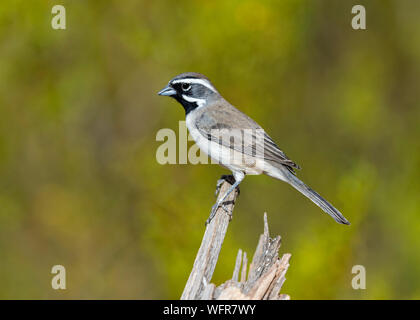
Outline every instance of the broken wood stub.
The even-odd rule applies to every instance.
[[[232,214],[233,208],[238,194],[236,190],[230,194],[226,200],[229,204],[227,206],[228,212],[219,207],[213,220],[208,224],[192,270],[181,298],[185,300],[210,300],[214,299],[227,300],[286,300],[291,298],[287,295],[280,293],[292,254],[286,253],[280,259],[278,253],[281,243],[281,237],[270,238],[266,212],[264,216],[264,232],[260,236],[258,244],[248,271],[248,260],[246,252],[239,249],[231,279],[218,286],[210,282],[219,256],[220,251]],[[229,182],[225,182],[221,185],[219,197],[223,195],[230,186]]]

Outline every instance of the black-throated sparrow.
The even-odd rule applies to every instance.
[[[208,222],[212,219],[218,207],[222,205],[228,194],[236,188],[247,174],[265,174],[288,183],[312,201],[340,224],[350,224],[344,216],[326,200],[296,177],[294,169],[299,169],[298,165],[288,158],[256,122],[233,106],[222,97],[207,77],[198,73],[183,73],[171,79],[167,86],[158,93],[160,95],[173,97],[184,107],[186,114],[186,125],[191,135],[201,150],[205,152],[212,158],[218,160],[220,164],[232,171],[235,182],[226,193],[213,207]]]

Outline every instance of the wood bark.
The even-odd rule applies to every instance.
[[[281,243],[281,237],[270,238],[267,217],[264,213],[264,232],[260,236],[256,250],[248,270],[248,260],[246,252],[239,249],[233,271],[232,279],[228,280],[219,286],[211,283],[212,276],[216,266],[221,248],[231,219],[235,203],[238,196],[238,190],[234,190],[225,201],[227,212],[222,208],[218,209],[214,218],[207,226],[191,272],[181,297],[182,300],[211,300],[215,299],[226,300],[286,300],[291,298],[287,295],[279,293],[285,280],[285,275],[289,266],[291,254],[285,253],[280,259],[278,253]],[[218,199],[225,193],[230,186],[230,182],[224,181],[220,188]]]

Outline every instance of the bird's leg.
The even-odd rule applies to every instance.
[[[217,184],[218,189],[217,192],[220,190],[220,187],[223,182],[223,180],[225,180],[230,183],[232,182],[230,180],[233,178],[235,182],[234,182],[224,195],[217,201],[215,205],[213,205],[210,215],[206,222],[206,225],[209,224],[214,217],[218,208],[222,205],[222,207],[227,213],[228,211],[227,207],[223,204],[224,201],[231,192],[237,188],[239,189],[239,185],[245,176],[242,172],[241,174],[237,174],[236,177],[232,176],[222,176],[219,180]]]
[[[214,217],[218,208],[221,206],[225,212],[229,212],[228,211],[227,207],[223,204],[223,202],[230,193],[239,185],[240,181],[238,181],[234,183],[223,196],[220,200],[217,201],[215,205],[213,205],[210,215],[206,222],[206,225],[209,224]]]
[[[222,175],[218,181],[217,182],[215,193],[216,198],[224,181],[228,182],[229,184],[233,185],[236,181],[233,175]],[[238,185],[236,189],[238,193],[238,196],[240,193],[240,189]]]

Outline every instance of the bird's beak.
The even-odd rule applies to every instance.
[[[160,91],[159,90],[158,95],[165,96],[172,96],[176,94],[176,92],[173,88],[168,85],[169,86],[167,86]]]

